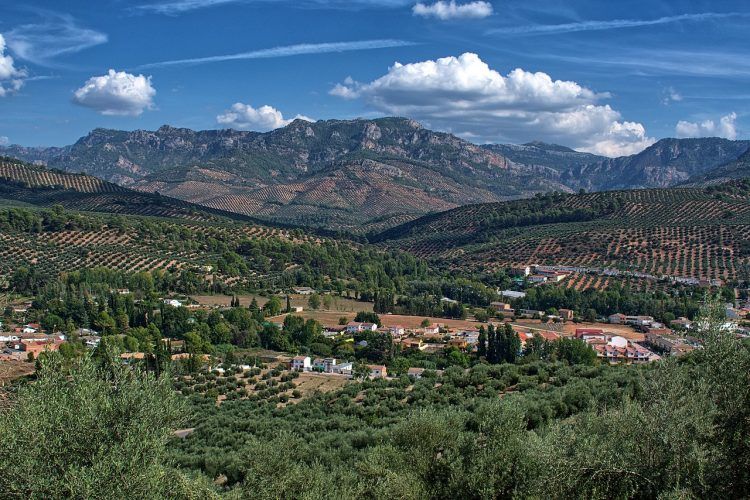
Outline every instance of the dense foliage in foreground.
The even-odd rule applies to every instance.
[[[70,496],[99,498],[119,495],[151,498],[222,495],[232,498],[496,498],[501,497],[596,498],[741,498],[750,492],[750,345],[721,330],[716,308],[703,320],[705,347],[682,359],[671,358],[647,367],[572,366],[561,363],[532,362],[524,365],[475,366],[470,372],[451,367],[438,378],[429,375],[415,382],[404,379],[350,384],[339,391],[282,408],[273,401],[226,401],[220,406],[201,396],[191,395],[193,435],[166,445],[170,430],[182,425],[185,414],[165,381],[107,364],[97,370],[88,358],[68,370],[52,357],[37,381],[22,389],[13,408],[2,415],[0,423],[0,473],[8,480],[6,492],[24,497]],[[215,478],[221,485],[208,485]]]

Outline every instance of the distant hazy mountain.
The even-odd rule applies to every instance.
[[[691,178],[687,182],[687,184],[695,185],[708,184],[715,184],[727,181],[733,179],[750,178],[750,149],[737,158],[704,173]]]
[[[26,147],[14,144],[7,146],[0,146],[0,156],[15,158],[31,163],[42,165],[47,165],[53,159],[65,154],[70,148],[70,146],[60,147]]]
[[[693,177],[739,157],[750,147],[750,141],[734,141],[718,138],[680,139],[667,138],[659,141],[638,154],[616,158],[607,158],[600,161],[571,168],[562,175],[561,181],[572,188],[579,187],[591,190],[603,190],[666,187],[677,185]]]
[[[748,149],[749,141],[730,141],[722,139],[664,139],[636,155],[612,159],[572,150],[563,146],[534,142],[522,145],[475,145],[452,135],[428,130],[412,120],[397,118],[369,120],[294,121],[288,126],[266,133],[225,130],[195,131],[164,126],[155,131],[125,131],[97,129],[66,148],[0,148],[0,154],[43,163],[69,172],[83,172],[141,191],[162,193],[180,199],[272,221],[365,232],[390,227],[426,214],[474,203],[483,203],[530,196],[539,192],[672,186],[736,159]]]
[[[537,141],[519,145],[507,144],[489,144],[482,146],[486,149],[500,154],[517,163],[547,167],[562,172],[574,168],[607,160],[606,157],[576,151],[568,147]]]

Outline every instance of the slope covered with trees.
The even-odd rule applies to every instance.
[[[646,273],[703,278],[735,279],[741,274],[748,259],[750,219],[750,191],[748,181],[737,181],[729,184],[705,188],[640,190],[569,195],[557,194],[539,196],[529,200],[465,206],[442,213],[430,215],[371,236],[370,241],[407,251],[453,268],[494,270],[528,263],[588,267],[606,266]]]
[[[508,496],[558,498],[743,498],[750,488],[750,345],[723,329],[718,304],[705,308],[699,334],[705,347],[679,359],[673,357],[644,367],[592,365],[584,361],[539,361],[532,355],[517,363],[479,364],[468,370],[456,367],[439,374],[427,370],[422,378],[352,382],[340,390],[314,396],[293,404],[280,405],[278,398],[231,398],[218,405],[211,391],[180,396],[172,393],[165,374],[158,379],[101,357],[66,361],[55,355],[43,359],[39,379],[19,389],[9,409],[0,413],[0,470],[7,479],[5,491],[21,497],[109,497],[114,484],[124,495],[157,498],[345,498],[499,498]],[[186,437],[167,439],[170,431],[186,424],[195,430]],[[37,436],[47,437],[45,447],[38,446]]]

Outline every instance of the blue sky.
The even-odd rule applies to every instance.
[[[750,100],[750,3],[743,1],[584,1],[356,0],[154,0],[48,1],[0,4],[0,142],[27,145],[70,145],[93,128],[154,129],[164,124],[200,129],[230,127],[266,131],[297,117],[312,119],[372,117],[396,114],[416,119],[433,128],[449,131],[476,142],[521,142],[540,139],[608,155],[636,153],[660,137],[717,136],[748,139]]]

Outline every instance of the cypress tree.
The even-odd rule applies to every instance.
[[[487,358],[487,335],[484,326],[480,326],[479,330],[478,345],[478,356]]]

